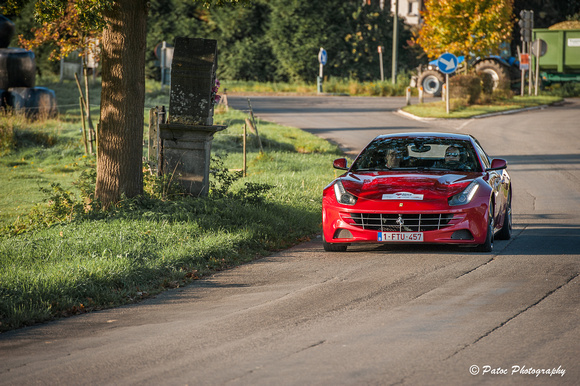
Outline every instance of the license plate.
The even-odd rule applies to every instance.
[[[378,241],[381,242],[423,242],[423,232],[378,232]]]

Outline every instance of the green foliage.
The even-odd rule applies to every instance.
[[[207,14],[207,10],[201,8],[196,2],[189,0],[174,1],[154,0],[150,0],[147,24],[146,72],[146,76],[153,79],[160,80],[160,70],[158,66],[161,59],[155,56],[155,48],[164,41],[173,46],[176,37],[204,37],[204,23],[202,19]]]
[[[481,80],[481,91],[486,95],[491,95],[493,92],[494,81],[492,76],[491,75],[491,74],[484,72],[480,72],[482,73],[478,73],[478,75]],[[504,88],[499,88],[502,89],[506,89]]]
[[[232,185],[233,184],[242,177],[242,171],[230,172],[223,164],[222,157],[218,155],[211,158],[211,168],[210,172],[214,178],[210,183],[210,196],[218,198],[226,197]]]
[[[580,97],[580,83],[574,82],[567,82],[562,84],[553,84],[546,88],[543,92],[545,94],[557,96],[565,98],[568,97]]]
[[[244,186],[236,192],[230,192],[232,185],[243,177],[242,171],[231,171],[223,165],[223,156],[217,155],[211,159],[211,174],[214,178],[210,182],[210,189],[209,194],[210,198],[215,199],[228,198],[244,202],[255,205],[260,204],[263,200],[263,195],[274,187],[273,185],[261,183],[245,182]]]
[[[357,96],[404,96],[410,81],[410,75],[408,71],[400,71],[397,76],[397,81],[395,85],[390,80],[386,81],[371,81],[363,82],[353,79],[332,77],[324,81],[323,86],[323,92],[330,94],[339,94]],[[262,83],[250,81],[234,81],[226,80],[221,84],[230,92],[249,93],[253,92],[258,93],[289,93],[309,95],[317,94],[317,88],[315,83],[300,83],[268,82]]]
[[[37,24],[24,34],[18,37],[19,44],[29,50],[48,45],[51,49],[50,59],[54,60],[66,57],[77,50],[83,55],[92,52],[96,53],[97,49],[94,42],[99,40],[103,30],[107,25],[104,14],[113,8],[113,0],[76,0],[72,1],[60,0],[34,1],[34,18]]]
[[[373,81],[380,77],[378,46],[391,47],[392,41],[393,19],[389,9],[380,10],[377,2],[364,6],[362,2],[333,0],[314,1],[254,0],[251,5],[243,4],[233,7],[218,7],[231,2],[215,1],[209,9],[204,7],[204,1],[182,0],[154,0],[149,3],[147,26],[146,77],[160,80],[159,58],[155,57],[155,47],[163,41],[173,45],[177,36],[211,38],[218,40],[219,54],[218,76],[222,79],[228,79],[276,82],[315,82],[319,67],[317,57],[320,47],[325,47],[330,57],[323,74],[328,78],[351,79],[362,81]],[[419,52],[406,45],[411,39],[410,29],[399,19],[399,67],[401,71],[416,67]],[[34,18],[35,2],[30,2],[18,17],[12,16],[19,34],[30,41],[36,39],[31,29],[39,27],[38,20]],[[42,73],[58,73],[58,63],[48,60],[49,54],[56,46],[52,44],[46,44],[33,49],[37,55],[37,65]],[[42,4],[43,18],[50,18],[52,11],[64,4],[62,0]],[[80,8],[78,15],[80,21],[85,21],[95,28],[101,25],[96,19],[82,19],[90,13]],[[384,55],[386,76],[390,75],[391,49],[386,49]],[[96,1],[95,6],[97,11],[107,6],[108,2]]]
[[[255,1],[251,7],[226,7],[212,10],[207,16],[206,25],[208,35],[218,40],[218,47],[220,47],[219,68],[219,78],[247,80],[279,80],[276,71],[279,64],[265,35],[269,25],[270,7],[267,1]]]
[[[385,77],[390,78],[391,68],[393,33],[393,17],[388,7],[381,11],[376,1],[371,5],[366,5],[352,10],[352,20],[345,21],[351,26],[349,31],[344,38],[346,46],[344,51],[338,53],[340,60],[333,62],[334,71],[330,72],[333,75],[363,81],[372,81],[380,79],[380,63],[378,51],[379,46],[383,46],[383,62]],[[410,70],[419,64],[417,57],[421,55],[417,48],[408,46],[406,42],[411,41],[411,34],[410,27],[398,19],[398,65],[399,71]]]
[[[267,33],[267,39],[279,64],[277,71],[281,79],[296,81],[315,80],[318,72],[318,66],[317,57],[320,47],[324,47],[330,54],[329,63],[334,53],[343,52],[345,48],[342,39],[345,34],[343,30],[347,8],[350,3],[338,0],[320,1],[297,0],[295,1],[277,1],[271,4],[270,24]]]
[[[83,28],[85,33],[92,31],[99,31],[106,27],[106,23],[104,19],[103,13],[112,9],[114,5],[114,0],[77,0],[73,1],[65,0],[44,0],[42,1],[36,1],[35,5],[37,20],[41,23],[51,23],[56,21],[63,22],[63,16],[69,12],[68,7],[73,8],[78,17],[79,22],[78,27]]]
[[[471,105],[475,103],[479,100],[482,90],[481,82],[482,82],[480,77],[474,74],[459,74],[449,78],[449,88],[451,91],[450,98],[459,98],[465,101],[466,105]]]
[[[314,81],[318,72],[317,57],[320,47],[324,47],[328,54],[328,61],[324,73],[327,77],[349,78],[365,81],[379,78],[380,71],[379,67],[378,46],[390,46],[392,42],[392,17],[388,9],[380,10],[378,4],[366,5],[357,2],[333,0],[317,1],[300,0],[291,2],[281,1],[269,3],[272,8],[270,26],[267,32],[267,38],[279,63],[278,73],[281,78],[296,81]],[[401,24],[399,40],[401,56],[401,69],[409,69],[415,66],[414,54],[406,54],[402,44],[411,38],[410,31]],[[387,52],[384,59],[388,61],[390,56]]]

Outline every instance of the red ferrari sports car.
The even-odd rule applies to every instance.
[[[345,251],[348,245],[355,243],[432,243],[455,244],[474,247],[477,251],[492,252],[495,237],[499,239],[510,239],[512,230],[512,218],[511,205],[512,196],[511,181],[505,160],[490,158],[476,139],[469,135],[438,133],[406,133],[379,136],[371,141],[348,168],[346,158],[335,159],[333,167],[347,171],[323,189],[322,213],[323,225],[323,244],[326,251]]]

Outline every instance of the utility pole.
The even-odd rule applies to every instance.
[[[383,60],[383,55],[384,47],[382,46],[378,46],[379,59],[380,65],[380,78],[382,83],[384,81],[384,77]]]
[[[393,17],[393,31],[392,64],[392,84],[396,84],[397,71],[397,67],[398,49],[397,50],[398,42],[398,0],[394,0],[395,5],[395,9]]]

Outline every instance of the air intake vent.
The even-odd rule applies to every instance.
[[[450,221],[453,217],[453,214],[403,214],[405,215],[395,214],[367,213],[350,213],[351,218],[355,223],[354,225],[364,229],[375,230],[386,232],[421,232],[437,230],[447,227]]]

